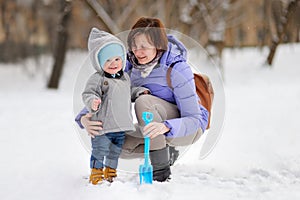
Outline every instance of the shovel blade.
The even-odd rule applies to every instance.
[[[143,164],[145,165],[140,165],[139,170],[140,184],[152,184],[153,176],[153,169],[152,165],[147,165]]]

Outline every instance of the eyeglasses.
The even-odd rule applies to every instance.
[[[140,51],[146,51],[156,49],[155,47],[147,47],[143,46],[139,48],[136,47],[132,47],[132,51],[134,52],[142,50]]]

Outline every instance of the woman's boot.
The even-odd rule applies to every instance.
[[[179,155],[179,150],[176,150],[176,148],[172,146],[169,146],[170,163],[170,166],[174,165],[175,161],[178,159]]]
[[[162,182],[166,181],[170,179],[171,172],[170,168],[169,155],[169,149],[168,147],[162,148],[164,149],[150,151],[150,157],[151,163],[153,167],[153,180],[156,181]]]

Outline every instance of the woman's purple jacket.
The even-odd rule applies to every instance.
[[[186,62],[187,53],[186,49],[182,43],[172,36],[168,36],[169,43],[168,44],[168,50],[164,52],[159,61],[159,63],[146,78],[141,77],[141,74],[139,70],[132,67],[131,63],[127,61],[125,72],[129,72],[132,86],[148,88],[151,92],[151,94],[172,103],[176,104],[180,113],[180,118],[171,119],[164,121],[165,125],[171,130],[165,134],[168,137],[181,137],[194,134],[200,127],[204,133],[208,123],[209,113],[202,105],[198,104],[198,97],[196,93],[195,85],[193,77],[193,73],[190,67]],[[167,69],[173,62],[176,62],[171,73],[171,82],[173,89],[169,88],[166,78]],[[88,112],[84,108],[77,116],[75,120],[82,129],[83,127],[80,122],[80,118]]]

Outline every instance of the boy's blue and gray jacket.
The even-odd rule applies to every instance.
[[[98,112],[94,112],[92,119],[93,120],[99,120],[103,122],[103,129],[99,134],[103,134],[111,132],[130,131],[135,130],[133,123],[131,108],[131,102],[130,79],[127,73],[124,73],[122,77],[117,79],[104,76],[104,70],[100,67],[99,62],[97,55],[100,50],[105,46],[111,43],[116,43],[121,45],[124,51],[124,59],[126,54],[126,50],[124,46],[120,40],[114,36],[106,32],[93,28],[90,34],[88,42],[88,46],[91,62],[93,66],[97,72],[91,75],[87,82],[84,90],[82,94],[83,101],[85,104],[89,112],[93,113],[91,109],[91,104],[93,99],[97,98],[101,98],[101,103],[99,106]],[[125,68],[125,60],[123,65]]]
[[[189,65],[186,63],[187,53],[186,49],[182,43],[172,36],[168,36],[169,43],[168,44],[168,50],[164,52],[159,61],[159,63],[147,77],[143,78],[139,70],[134,68],[131,63],[127,60],[125,71],[131,71],[130,76],[132,86],[137,87],[144,87],[149,89],[153,95],[172,103],[176,104],[180,113],[180,118],[169,119],[164,122],[167,127],[170,128],[170,132],[166,133],[166,137],[183,137],[196,132],[200,127],[204,133],[208,123],[209,112],[202,106],[198,104],[198,97],[196,93],[195,85],[193,77],[193,73]],[[173,90],[168,86],[166,76],[168,67],[175,62],[179,62],[175,64],[171,73],[171,81],[173,88]],[[76,118],[76,120],[81,127],[80,119],[87,111],[82,110]]]

